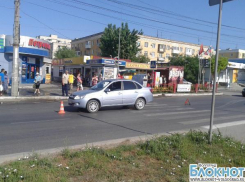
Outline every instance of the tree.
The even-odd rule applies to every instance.
[[[221,71],[225,70],[228,64],[228,58],[224,57],[219,57],[218,64],[217,73],[217,77]],[[214,55],[211,59],[211,72],[213,77],[214,77],[215,67],[215,57]]]
[[[62,47],[62,48],[55,52],[55,58],[61,59],[66,58],[68,58],[77,57],[76,52],[73,50],[66,47]]]
[[[170,65],[175,66],[184,66],[184,78],[188,81],[192,82],[193,83],[197,83],[198,81],[198,72],[199,66],[198,62],[199,62],[197,55],[196,57],[190,57],[174,55],[174,56],[170,58]]]
[[[114,57],[118,56],[119,38],[119,31],[120,33],[120,53],[119,58],[126,59],[130,59],[134,58],[136,54],[137,54],[139,50],[140,52],[139,45],[137,45],[138,38],[139,40],[138,34],[143,34],[143,32],[142,31],[138,31],[134,29],[131,31],[129,30],[127,22],[126,24],[122,23],[121,26],[120,31],[119,28],[116,28],[116,25],[109,24],[107,28],[105,28],[104,32],[101,38],[101,43],[100,47],[102,54],[102,56],[109,57],[111,56]]]
[[[146,63],[150,62],[150,59],[147,57],[143,55],[139,55],[137,58],[136,56],[130,59],[132,60],[130,61],[135,62],[142,63]]]

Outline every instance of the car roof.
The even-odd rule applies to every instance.
[[[122,79],[107,79],[102,81],[111,81],[109,82],[116,81],[133,81],[135,80]]]

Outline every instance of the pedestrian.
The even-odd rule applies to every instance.
[[[81,75],[82,74],[78,73],[77,78],[77,91],[82,90],[83,90],[83,86],[82,83],[83,83],[82,80]]]
[[[70,89],[71,93],[73,89],[73,85],[74,83],[75,77],[72,73],[71,71],[69,75],[69,81]]]
[[[68,87],[69,75],[67,69],[64,74],[62,76],[62,95],[63,97],[65,92],[67,97],[68,95]]]
[[[163,78],[164,87],[165,87],[167,82],[166,77]]]
[[[3,85],[4,89],[4,93],[7,94],[8,92],[8,90],[9,80],[8,75],[6,70],[4,73],[4,81]]]
[[[92,86],[93,86],[97,85],[98,81],[98,79],[95,73],[92,79]]]
[[[152,79],[151,80],[151,76],[148,72],[147,77],[147,87],[151,87]]]
[[[0,76],[0,80],[3,84],[4,80],[4,71],[6,70],[2,69],[1,68]]]
[[[3,94],[3,88],[2,81],[0,81],[0,96],[4,95]]]
[[[34,94],[40,94],[40,90],[39,90],[42,78],[41,80],[41,77],[37,71],[35,78],[34,83],[35,81],[35,90]]]
[[[159,86],[162,87],[163,83],[163,75],[161,75],[161,77],[159,79]]]

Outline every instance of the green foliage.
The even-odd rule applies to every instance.
[[[146,63],[150,62],[150,59],[147,57],[143,55],[139,55],[137,58],[136,56],[130,59],[132,60],[130,61],[135,62],[142,63]]]
[[[70,58],[77,57],[76,52],[73,50],[66,47],[62,47],[62,48],[57,51],[56,50],[55,57],[56,58],[61,59],[66,58]]]
[[[198,72],[199,66],[198,61],[199,61],[197,56],[195,57],[190,57],[174,55],[174,56],[170,58],[170,65],[175,66],[184,66],[184,78],[188,81],[193,83],[197,83],[198,81]]]
[[[138,51],[140,50],[138,45],[137,44],[137,40],[139,39],[138,34],[142,34],[144,32],[140,31],[140,32],[134,29],[131,31],[129,30],[127,22],[126,24],[122,23],[120,29],[116,27],[116,25],[109,24],[107,28],[105,28],[104,32],[101,38],[101,43],[100,48],[102,52],[102,56],[109,57],[111,56],[114,57],[118,56],[119,38],[119,31],[120,33],[120,53],[119,57],[125,59],[129,59],[134,58]]]
[[[224,57],[219,57],[218,64],[217,72],[218,74],[223,70],[225,70],[228,64],[228,58]],[[211,71],[212,75],[214,75],[215,61],[215,57],[214,55],[211,59]]]

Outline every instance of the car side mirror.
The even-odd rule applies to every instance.
[[[108,88],[106,89],[105,90],[106,93],[112,91]]]

